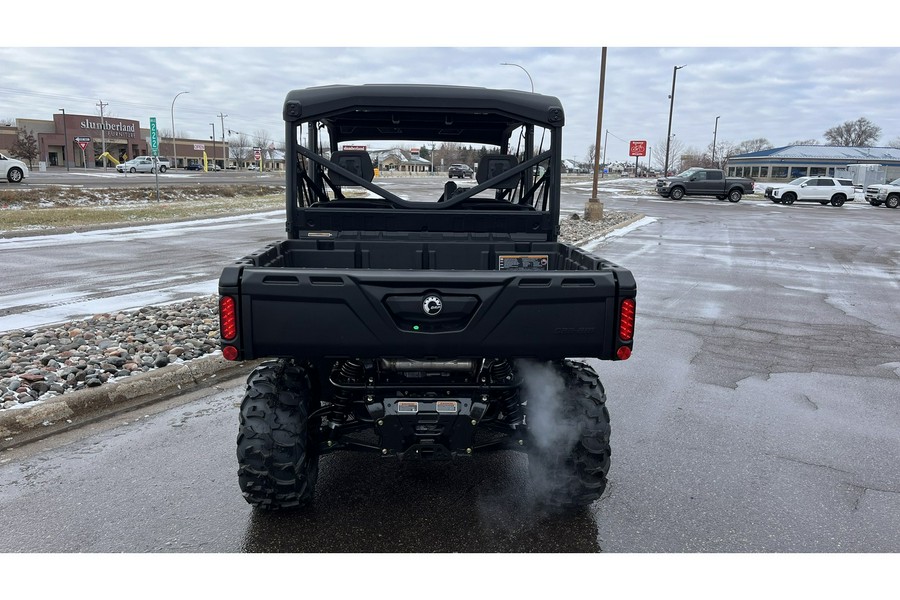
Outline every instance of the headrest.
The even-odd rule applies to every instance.
[[[374,177],[374,169],[368,152],[361,150],[343,150],[332,152],[330,160],[334,163],[367,181],[371,182]],[[353,186],[360,185],[337,173],[334,173],[329,170],[329,178],[334,186]]]
[[[476,177],[477,183],[483,183],[496,176],[517,166],[518,163],[516,157],[512,155],[496,154],[489,154],[482,157],[479,161]],[[504,180],[491,186],[493,189],[513,189],[518,185],[520,174],[515,174]]]

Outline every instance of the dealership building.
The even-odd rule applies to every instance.
[[[0,152],[8,156],[18,137],[18,131],[23,128],[36,139],[38,152],[36,161],[50,167],[91,168],[104,168],[104,147],[109,165],[143,155],[150,155],[150,127],[142,128],[139,121],[114,117],[99,117],[95,115],[53,114],[52,120],[16,119],[14,125],[6,126],[0,125]],[[160,138],[158,154],[169,158],[173,165],[182,168],[189,164],[202,162],[206,153],[207,160],[224,168],[236,161],[226,159],[229,150],[222,140]]]
[[[809,145],[797,145],[776,148],[728,157],[726,165],[727,176],[749,177],[759,182],[787,182],[799,177],[812,176],[849,176],[851,165],[871,165],[884,171],[887,181],[900,177],[900,149],[883,147],[852,147]]]

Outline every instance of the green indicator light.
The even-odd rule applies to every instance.
[[[413,328],[414,331],[417,331],[421,328],[418,325],[414,325]]]

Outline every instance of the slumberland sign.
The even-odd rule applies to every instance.
[[[104,130],[119,137],[128,138],[136,138],[136,129],[134,124],[129,124],[121,122],[111,122],[107,120],[104,122],[98,121],[94,121],[90,119],[83,119],[80,123],[81,128],[87,130]]]

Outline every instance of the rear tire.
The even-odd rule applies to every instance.
[[[610,461],[610,419],[605,404],[605,391],[596,372],[584,363],[567,360],[553,364],[563,386],[558,399],[560,406],[553,406],[554,401],[543,395],[529,400],[526,419],[528,430],[526,441],[528,450],[529,471],[538,500],[549,506],[562,509],[573,509],[587,506],[600,497],[606,488]],[[546,433],[552,425],[553,435]]]
[[[740,201],[742,197],[742,193],[739,189],[734,189],[729,192],[728,197],[729,202],[735,203]]]
[[[838,207],[842,206],[845,202],[846,201],[846,197],[840,194],[838,194],[831,199],[831,203],[833,207]]]
[[[318,474],[318,428],[310,428],[309,415],[317,407],[308,370],[285,360],[264,362],[250,374],[240,412],[239,434],[237,439],[238,477],[243,496],[251,505],[266,510],[307,507],[312,501]]]

